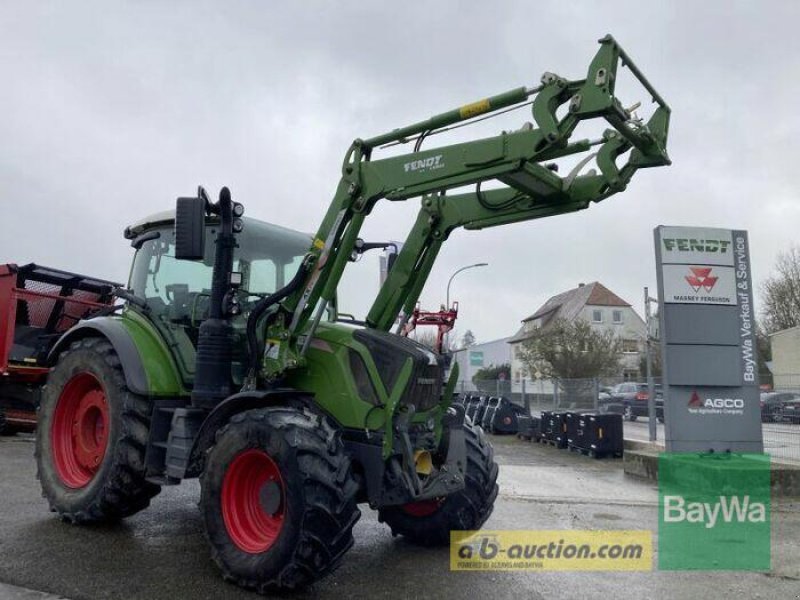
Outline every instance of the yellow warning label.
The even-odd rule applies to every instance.
[[[324,246],[324,241],[318,238],[314,240],[313,245],[315,248],[321,250]]]
[[[465,119],[473,117],[489,111],[491,107],[488,99],[485,99],[465,105],[459,109],[459,113],[462,119]]]

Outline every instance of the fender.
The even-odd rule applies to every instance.
[[[59,354],[65,350],[75,341],[89,337],[103,337],[110,342],[119,357],[128,389],[134,393],[146,396],[174,396],[187,394],[182,387],[171,357],[158,336],[143,324],[126,316],[102,316],[81,322],[64,333],[51,350],[47,358],[47,365],[52,367],[57,362]],[[140,348],[144,351],[146,361],[143,357]]]
[[[319,408],[310,404],[314,395],[293,389],[279,388],[266,391],[251,391],[238,393],[229,397],[215,407],[204,420],[195,439],[190,458],[186,478],[199,476],[204,467],[205,453],[213,443],[217,432],[236,414],[249,410],[274,406],[300,405],[309,407],[318,412]]]

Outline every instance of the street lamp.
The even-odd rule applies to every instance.
[[[450,308],[450,304],[449,300],[450,294],[450,286],[454,277],[461,272],[468,269],[480,267],[488,266],[488,263],[477,263],[462,267],[457,270],[453,273],[449,279],[447,286],[446,297],[446,303],[445,307],[448,311]]]
[[[477,263],[462,267],[456,270],[451,276],[448,281],[446,293],[446,301],[445,310],[450,310],[450,286],[454,277],[461,272],[468,269],[480,267],[488,266],[488,263]],[[445,338],[445,347],[449,350],[449,338],[450,332],[448,331]]]

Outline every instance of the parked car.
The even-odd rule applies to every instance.
[[[800,422],[800,394],[792,392],[769,392],[760,394],[761,418],[762,422]]]
[[[625,420],[634,421],[639,417],[647,417],[649,413],[648,405],[649,395],[647,383],[623,382],[611,388],[608,399],[599,398],[598,402],[601,406],[605,402],[607,412],[615,412],[615,408],[621,411]],[[663,392],[660,384],[655,386],[656,415],[659,421],[663,422]]]

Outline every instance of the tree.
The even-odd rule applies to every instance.
[[[510,386],[511,364],[504,363],[496,366],[492,365],[479,369],[472,377],[473,382],[480,392],[494,395],[498,393],[503,394],[510,393]]]
[[[559,319],[546,327],[535,331],[532,337],[522,343],[518,356],[529,373],[539,373],[543,376],[565,379],[590,378],[615,375],[619,373],[622,342],[612,331],[599,332],[594,330],[588,322],[582,320],[570,321]]]
[[[653,377],[662,377],[662,371],[661,348],[659,341],[651,341],[651,373]],[[646,358],[646,354],[642,353],[639,362],[639,371],[644,377],[647,373]]]
[[[468,329],[464,334],[461,339],[461,344],[462,348],[466,348],[476,343],[476,339],[472,331]]]
[[[612,331],[601,332],[594,330],[588,322],[582,320],[570,321],[559,319],[546,327],[535,331],[532,337],[522,343],[518,356],[529,373],[537,373],[544,377],[557,379],[565,400],[570,403],[587,404],[594,403],[596,382],[594,378],[619,374],[622,342]]]
[[[800,325],[800,246],[793,246],[788,250],[779,254],[775,266],[775,272],[763,283],[762,288],[763,307],[762,312],[762,323],[766,333],[770,333]]]
[[[424,330],[414,329],[413,339],[417,342],[431,349],[436,349],[437,337],[437,333],[435,329],[429,328],[425,328]]]

